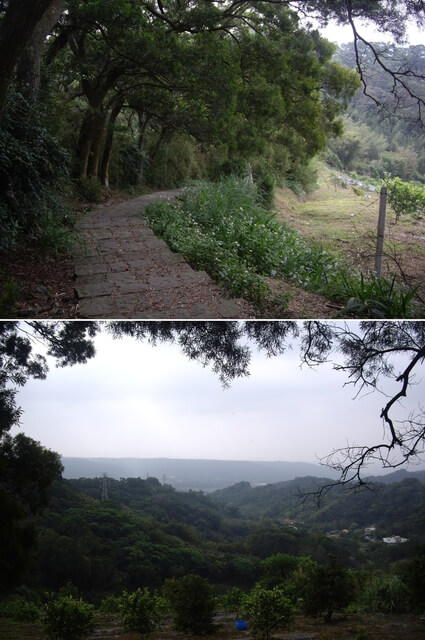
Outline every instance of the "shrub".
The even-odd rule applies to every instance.
[[[143,635],[151,632],[155,629],[161,618],[164,608],[164,601],[159,597],[151,594],[146,587],[143,591],[140,589],[132,593],[124,592],[120,600],[120,606],[121,618],[126,631],[137,632]]]
[[[398,576],[378,575],[373,578],[366,586],[362,594],[360,601],[361,608],[365,611],[369,612],[386,613],[402,613],[406,611],[408,607],[408,590],[406,585]]]
[[[340,294],[343,298],[348,300],[341,313],[348,316],[382,319],[415,317],[420,311],[413,301],[417,289],[405,291],[396,284],[394,276],[391,280],[382,277],[377,277],[372,274],[368,279],[361,274],[352,274],[343,276]]]
[[[12,277],[6,275],[2,269],[0,269],[0,317],[5,318],[15,317],[14,308],[21,288]]]
[[[387,188],[387,195],[389,203],[396,215],[396,218],[403,214],[425,213],[425,187],[402,181],[398,176],[392,179],[387,178],[384,183]]]
[[[54,209],[56,217],[61,217],[62,202],[57,194],[63,194],[65,183],[69,176],[70,157],[68,153],[60,147],[56,138],[44,125],[45,110],[41,103],[30,104],[18,93],[10,92],[5,110],[0,133],[0,221],[6,232],[2,239],[3,249],[11,245],[16,239],[18,231],[24,231],[36,237],[44,227],[47,213]]]
[[[93,178],[78,179],[76,182],[77,191],[77,195],[80,200],[84,202],[95,204],[100,202],[104,197],[106,192],[106,188],[102,186],[97,178],[91,177]]]
[[[21,597],[17,596],[5,603],[3,603],[0,612],[0,616],[8,617],[20,622],[32,622],[38,620],[40,613],[39,608],[36,603],[27,600]]]
[[[258,189],[258,190],[262,203],[266,209],[272,209],[274,202],[276,184],[276,177],[273,171],[266,161],[255,163],[253,170],[253,177]]]
[[[239,617],[240,610],[245,596],[244,592],[238,587],[234,587],[228,591],[224,594],[220,596],[220,607],[227,611],[234,613],[236,619]]]
[[[107,596],[101,600],[100,610],[105,614],[110,615],[116,614],[120,612],[122,601],[122,599],[116,596],[110,595],[112,596]]]
[[[142,150],[141,151],[136,143],[127,143],[120,152],[119,175],[119,183],[121,187],[127,187],[136,186],[140,184],[142,180],[143,172],[146,162],[146,157]]]
[[[335,611],[344,609],[352,601],[354,593],[354,586],[351,576],[347,570],[339,564],[335,556],[330,555],[327,563],[324,567],[319,564],[312,575],[305,592],[305,609],[307,613],[314,616],[324,613],[326,622],[330,622]]]
[[[257,585],[245,599],[244,606],[244,610],[249,622],[253,637],[268,640],[271,633],[275,630],[289,627],[294,617],[295,611],[293,606],[289,600],[277,586],[269,590]]]
[[[41,621],[48,636],[52,640],[80,640],[88,636],[91,632],[93,628],[94,607],[86,603],[81,599],[75,599],[71,596],[64,596],[57,599],[50,599],[45,606],[45,611]]]
[[[212,618],[214,610],[214,604],[213,589],[206,579],[194,574],[189,574],[176,580],[175,578],[166,580],[163,589],[163,595],[169,601],[172,611],[175,628],[180,631],[190,632],[196,635],[201,635],[210,632],[212,627]]]

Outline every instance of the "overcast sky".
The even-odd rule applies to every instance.
[[[88,364],[58,369],[52,364],[46,381],[31,380],[18,395],[24,414],[20,425],[24,433],[64,456],[93,457],[153,457],[243,460],[316,461],[334,449],[351,444],[373,444],[382,437],[382,422],[379,416],[386,399],[377,393],[355,399],[353,387],[344,387],[345,376],[326,365],[315,370],[300,366],[296,348],[277,358],[267,358],[254,348],[249,377],[234,381],[229,389],[224,391],[215,373],[182,355],[177,345],[160,345],[155,347],[127,338],[115,341],[105,333],[96,337],[97,355]],[[423,385],[418,383],[405,407],[414,406],[423,393]]]
[[[323,36],[332,42],[339,44],[339,45],[353,41],[353,33],[350,25],[339,25],[332,22],[325,28],[321,28],[320,31]],[[392,37],[387,34],[378,31],[371,23],[361,22],[356,22],[356,27],[360,36],[371,42],[380,42],[393,41]],[[407,32],[407,36],[408,44],[413,45],[423,45],[425,40],[424,35],[424,31],[418,29],[415,23],[411,22],[408,27]]]

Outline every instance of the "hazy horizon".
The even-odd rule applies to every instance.
[[[46,380],[30,380],[18,395],[18,401],[24,410],[19,430],[65,457],[162,458],[306,462],[317,464],[332,451],[352,444],[371,445],[382,439],[381,409],[386,400],[380,393],[366,394],[354,400],[355,389],[344,385],[347,379],[328,364],[312,369],[300,365],[296,344],[281,357],[268,358],[254,348],[249,377],[236,380],[224,391],[217,376],[208,368],[183,356],[177,345],[163,344],[154,347],[128,338],[115,340],[103,333],[96,338],[97,356],[86,364],[56,369],[53,364]],[[421,389],[416,384],[403,402],[404,410],[413,408],[421,397]],[[388,389],[395,389],[390,382]]]

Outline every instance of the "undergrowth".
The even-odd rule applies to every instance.
[[[364,276],[353,271],[341,257],[324,249],[320,244],[308,242],[297,232],[278,220],[276,216],[264,208],[254,186],[241,179],[230,176],[217,183],[203,183],[186,193],[181,201],[170,203],[160,201],[149,206],[145,212],[151,228],[167,242],[172,249],[185,255],[195,268],[203,269],[220,282],[234,295],[243,297],[254,303],[261,310],[273,306],[276,312],[283,312],[287,300],[274,297],[266,280],[267,276],[282,278],[306,290],[324,295],[339,302],[344,308],[341,314],[365,317],[410,317],[414,315],[413,293],[400,290],[394,280]]]

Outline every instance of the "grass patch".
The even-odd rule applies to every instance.
[[[368,280],[354,270],[335,252],[331,252],[316,242],[305,240],[301,234],[279,220],[275,214],[264,209],[254,186],[238,178],[230,177],[216,184],[204,182],[197,188],[187,193],[181,202],[173,203],[157,202],[149,206],[145,212],[149,224],[156,234],[164,238],[172,249],[183,254],[195,268],[205,270],[215,279],[220,282],[234,295],[243,297],[256,304],[260,310],[272,306],[276,308],[277,313],[284,311],[286,301],[274,297],[265,279],[270,276],[284,279],[308,291],[321,294],[343,304],[352,301],[343,311],[347,315],[370,317],[408,317],[413,314],[409,298],[391,282],[388,287],[384,278]],[[397,296],[397,305],[392,309],[391,300]],[[385,300],[381,306],[377,304],[384,294]],[[399,312],[405,306],[405,316]]]

